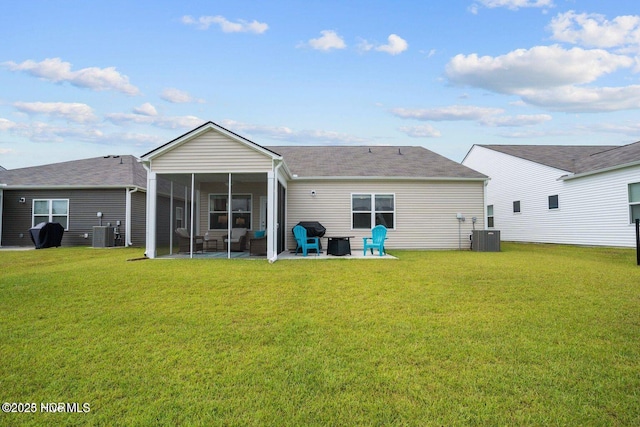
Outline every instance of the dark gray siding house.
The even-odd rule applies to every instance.
[[[65,228],[62,246],[92,246],[93,226],[114,226],[116,246],[145,246],[146,200],[146,171],[135,157],[128,155],[118,156],[109,156],[9,170],[0,170],[0,246],[29,246],[33,244],[28,230],[40,222],[60,222]]]

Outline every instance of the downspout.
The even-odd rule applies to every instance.
[[[269,263],[273,263],[278,260],[277,246],[278,232],[278,224],[276,224],[277,217],[278,195],[278,174],[279,170],[283,164],[283,162],[281,159],[274,169],[273,200],[272,199],[273,204],[272,209],[274,219],[271,226],[274,230],[273,243],[273,256],[269,259]]]

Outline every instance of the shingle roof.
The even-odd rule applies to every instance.
[[[479,146],[516,157],[531,161],[562,170],[570,172],[575,172],[579,161],[584,158],[596,153],[616,147],[617,146],[595,146],[551,145],[479,145]]]
[[[620,146],[584,146],[562,145],[479,145],[479,146],[545,165],[576,174],[587,174],[640,162],[640,141],[626,145]]]
[[[609,148],[582,158],[579,162],[574,173],[579,174],[586,173],[599,170],[608,169],[613,167],[626,165],[640,161],[640,141],[631,144]]]
[[[413,146],[267,146],[266,148],[282,156],[292,174],[302,177],[364,177],[427,178],[483,179],[487,176],[424,148]]]
[[[0,171],[0,183],[10,186],[56,187],[73,186],[96,187],[129,187],[134,186],[146,189],[146,171],[134,156],[126,155],[122,156],[109,156],[78,160],[10,170]]]

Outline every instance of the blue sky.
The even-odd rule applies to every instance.
[[[0,164],[8,169],[113,154],[140,155],[210,120],[263,145],[420,145],[459,162],[473,144],[623,144],[640,141],[640,18],[637,0],[459,0],[441,1],[317,0],[254,1],[32,1],[4,3],[0,19]]]

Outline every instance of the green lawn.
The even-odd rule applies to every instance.
[[[503,243],[502,253],[478,253],[466,251],[394,251],[399,260],[295,260],[287,261],[167,259],[127,261],[141,256],[141,249],[63,248],[0,253],[0,402],[36,402],[39,413],[0,413],[0,425],[275,425],[279,426],[350,425],[536,425],[640,425],[640,273],[633,250]],[[89,403],[89,413],[41,413],[40,402]]]

